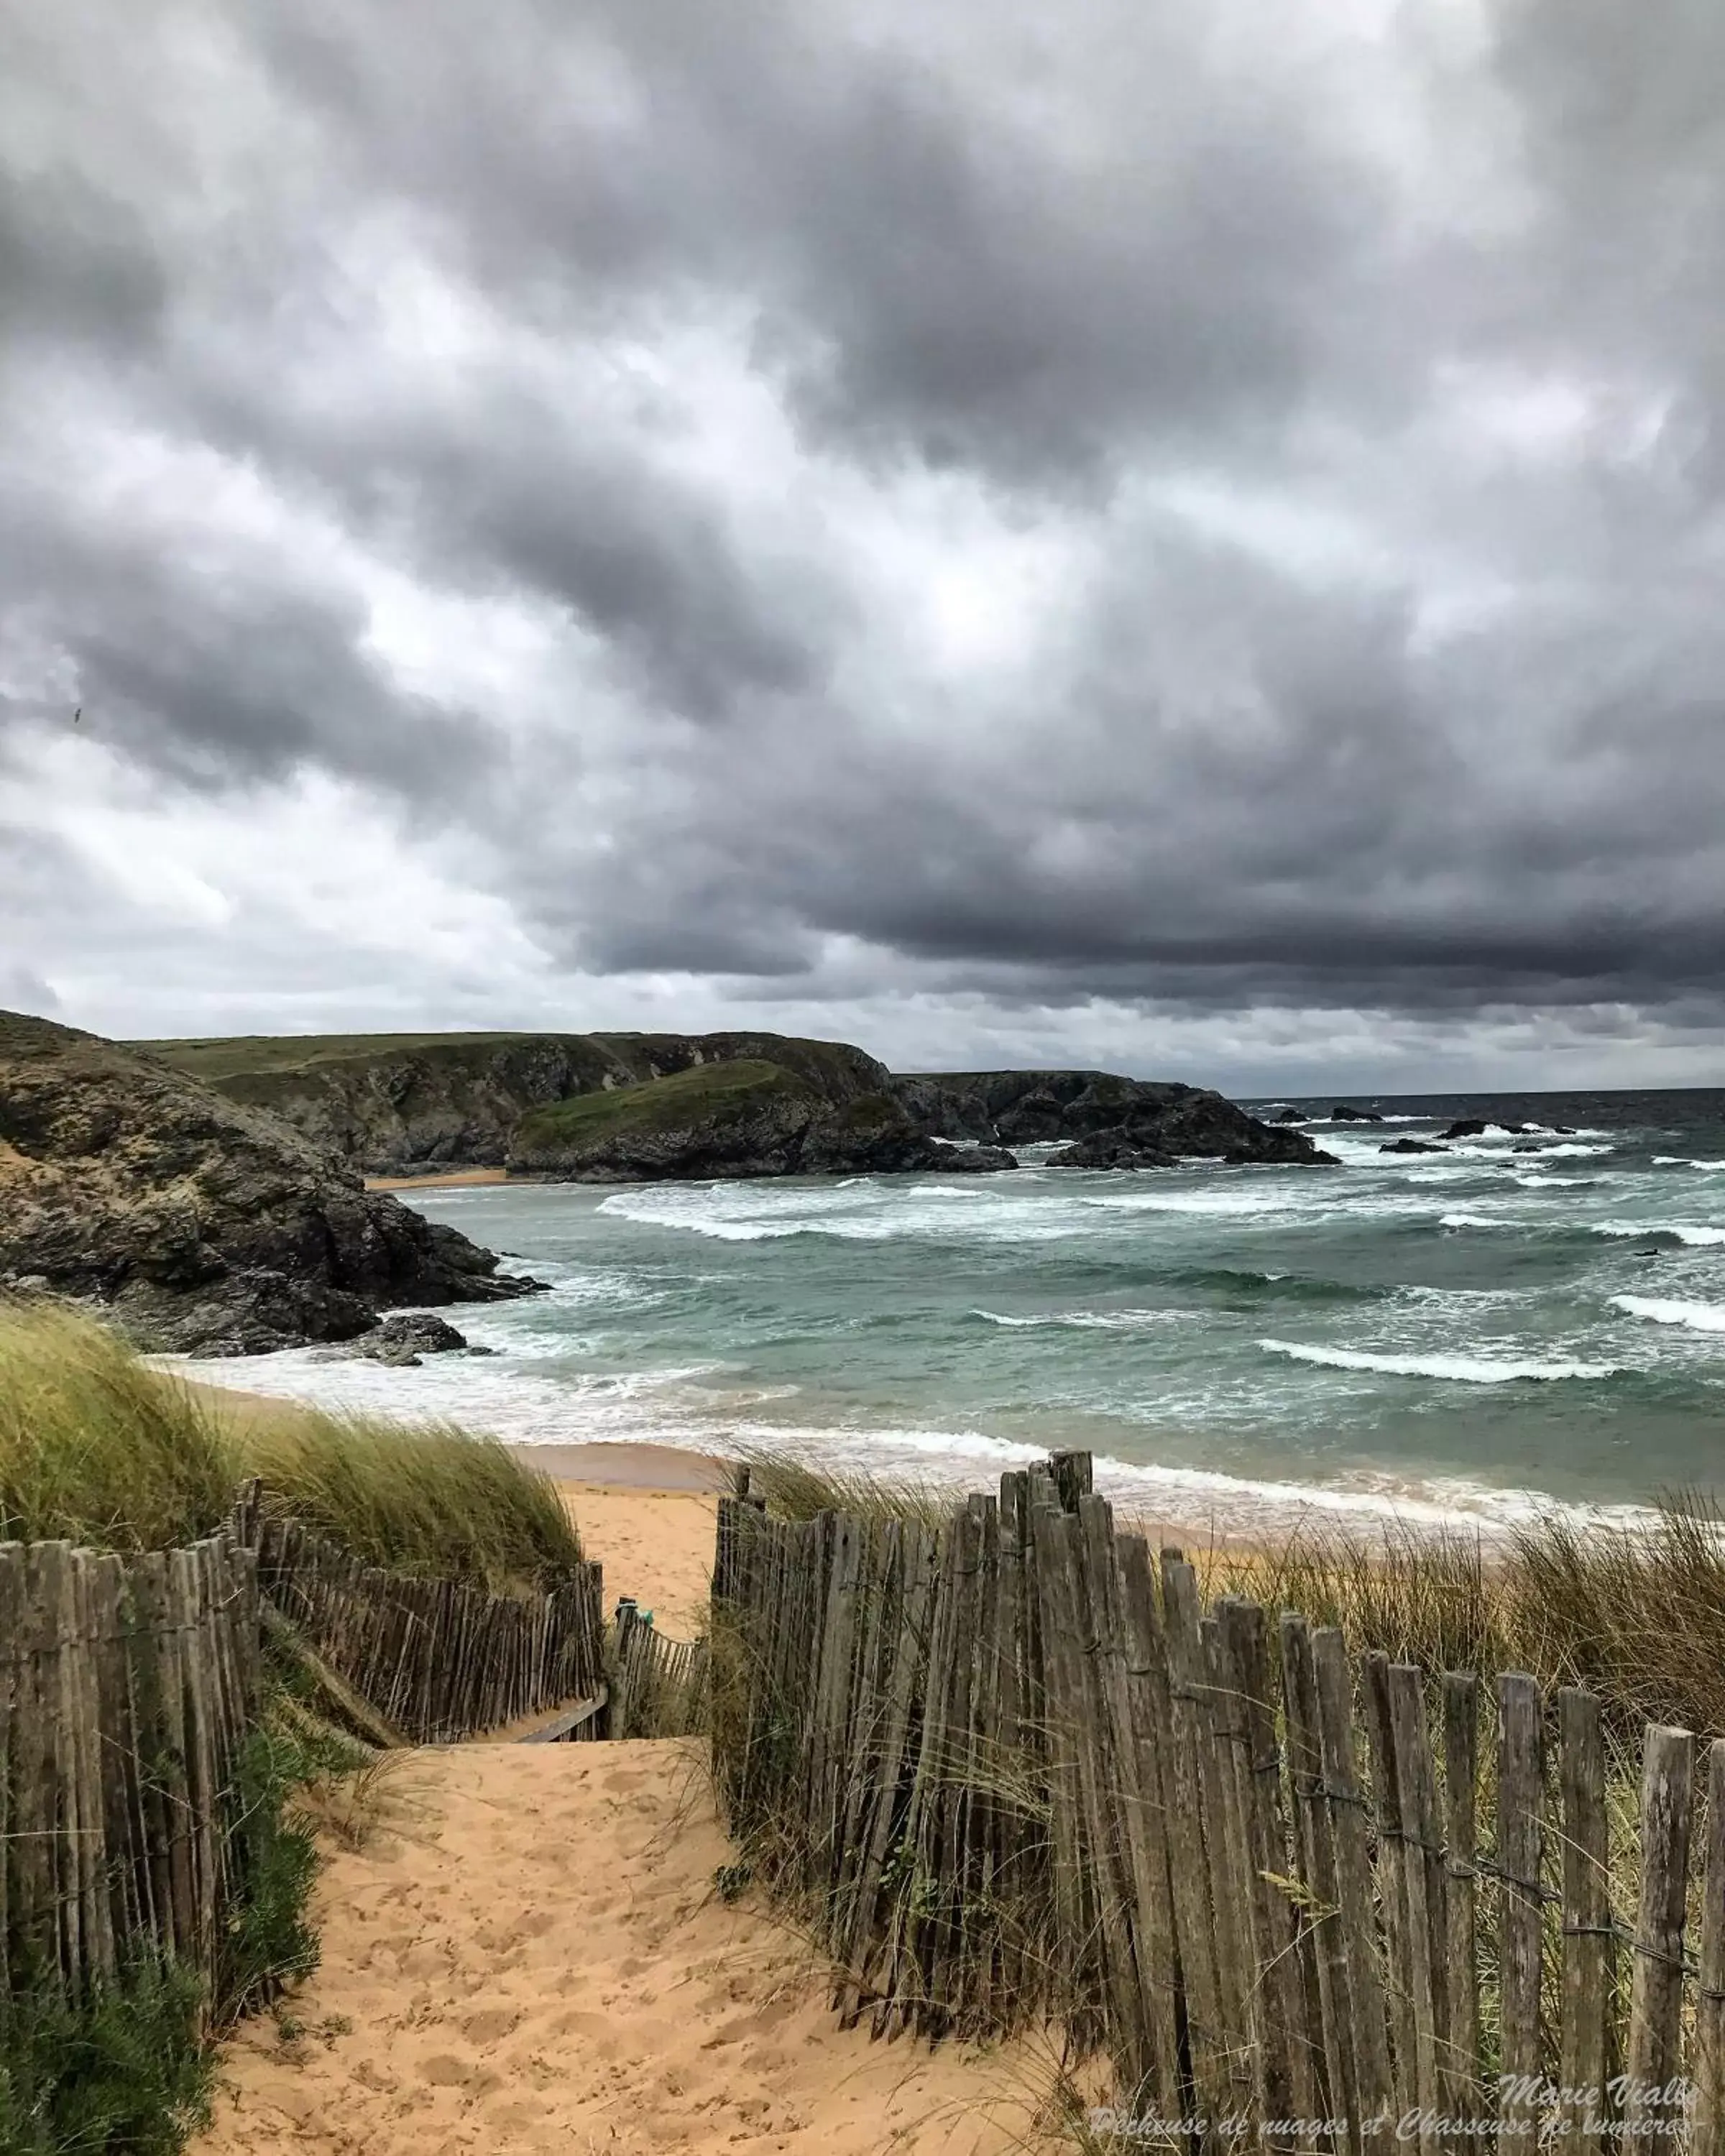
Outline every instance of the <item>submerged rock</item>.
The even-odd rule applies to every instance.
[[[1399,1154],[1442,1154],[1447,1152],[1447,1147],[1440,1143],[1420,1140],[1413,1137],[1404,1137],[1379,1145],[1379,1153]]]
[[[456,1327],[431,1312],[416,1312],[390,1315],[354,1344],[356,1356],[388,1362],[408,1354],[416,1359],[420,1354],[470,1351],[467,1339]]]
[[[1053,1168],[1109,1170],[1142,1170],[1177,1168],[1182,1164],[1178,1156],[1158,1149],[1137,1146],[1124,1132],[1104,1132],[1065,1147],[1050,1156],[1047,1164]]]
[[[53,1291],[100,1303],[144,1346],[203,1355],[242,1354],[363,1335],[388,1305],[496,1301],[533,1291],[543,1284],[499,1273],[496,1256],[383,1194],[367,1192],[358,1174],[267,1111],[239,1105],[199,1081],[129,1047],[34,1018],[0,1013],[0,1270],[39,1276]]]
[[[1383,1114],[1338,1103],[1332,1108],[1331,1120],[1334,1122],[1372,1124],[1383,1124],[1386,1119]]]
[[[936,1148],[933,1163],[944,1173],[981,1173],[1018,1169],[1019,1163],[1013,1152],[1001,1147],[983,1144],[968,1147],[954,1146],[938,1140],[927,1142]]]
[[[1455,1121],[1440,1136],[1443,1140],[1452,1141],[1482,1136],[1492,1127],[1481,1119],[1465,1118]]]

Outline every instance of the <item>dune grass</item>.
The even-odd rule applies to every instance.
[[[128,1552],[182,1546],[213,1532],[229,1507],[241,1471],[231,1438],[208,1404],[189,1387],[147,1366],[119,1337],[88,1319],[53,1305],[0,1305],[0,1537],[20,1540],[64,1538],[90,1548]]]
[[[372,1563],[406,1573],[452,1577],[499,1592],[553,1586],[581,1559],[579,1538],[553,1484],[496,1442],[447,1427],[421,1429],[294,1409],[254,1414],[143,1360],[116,1335],[90,1318],[57,1305],[0,1304],[0,1537],[21,1540],[56,1538],[121,1553],[182,1546],[215,1531],[245,1476],[262,1476],[269,1509],[300,1520]]]
[[[369,1563],[413,1575],[457,1578],[496,1592],[554,1587],[581,1562],[580,1539],[552,1481],[528,1467],[499,1442],[449,1425],[413,1426],[306,1412],[245,1427],[237,1440],[245,1470],[264,1478],[265,1507],[336,1540]]]
[[[887,1477],[858,1470],[815,1466],[792,1457],[747,1447],[736,1456],[748,1466],[752,1493],[766,1498],[772,1516],[794,1522],[809,1520],[823,1511],[841,1512],[868,1521],[914,1518],[933,1528],[949,1518],[955,1501],[952,1488],[911,1477]]]

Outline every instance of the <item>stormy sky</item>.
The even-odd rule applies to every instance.
[[[0,1002],[120,1034],[491,1026],[766,1026],[855,1039],[900,1066],[1096,1062],[1249,1091],[1725,1081],[1725,13],[1710,0],[57,0],[0,10]]]

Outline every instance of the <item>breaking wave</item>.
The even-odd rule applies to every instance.
[[[1690,1247],[1725,1247],[1725,1228],[1684,1223],[1612,1221],[1592,1223],[1591,1233],[1611,1239],[1670,1238]]]
[[[1375,1373],[1482,1384],[1603,1379],[1617,1374],[1622,1366],[1571,1361],[1511,1360],[1482,1357],[1394,1354],[1319,1347],[1263,1338],[1257,1343],[1261,1349],[1316,1366]]]
[[[1612,1297],[1612,1306],[1630,1316],[1640,1317],[1657,1324],[1684,1327],[1698,1332],[1725,1334],[1725,1306],[1689,1301],[1642,1297],[1631,1295],[1622,1295]]]

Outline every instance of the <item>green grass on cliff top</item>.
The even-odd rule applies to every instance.
[[[522,1154],[558,1145],[593,1143],[623,1133],[644,1135],[715,1119],[727,1120],[748,1112],[773,1099],[812,1098],[812,1089],[785,1066],[754,1058],[706,1064],[635,1086],[577,1096],[528,1112],[516,1126],[511,1142],[512,1152]]]
[[[294,1035],[141,1040],[126,1044],[208,1081],[242,1075],[296,1071],[321,1064],[338,1063],[393,1055],[496,1048],[516,1042],[537,1040],[587,1040],[591,1037],[542,1031],[361,1034],[327,1036]]]
[[[542,1029],[535,1030],[182,1038],[139,1040],[123,1044],[210,1083],[237,1078],[298,1075],[316,1069],[415,1055],[459,1061],[472,1056],[481,1059],[511,1045],[542,1041],[562,1044],[588,1052],[598,1062],[614,1060],[626,1066],[650,1055],[655,1043],[710,1037],[619,1031],[583,1033]],[[846,1044],[791,1036],[746,1035],[773,1045],[788,1066],[824,1075],[856,1052]]]

